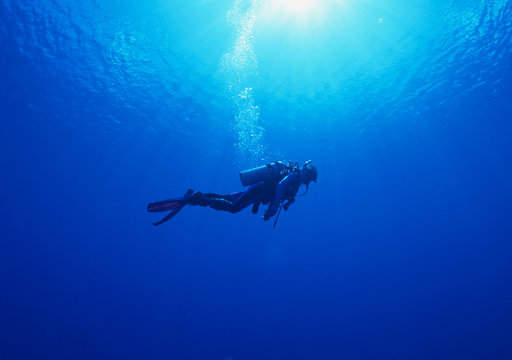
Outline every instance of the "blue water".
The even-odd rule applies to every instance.
[[[0,5],[0,183],[0,359],[357,359],[512,359],[512,1],[506,0],[344,0],[290,1],[278,0],[125,1],[1,0]],[[276,228],[246,210],[237,215],[191,206],[160,227],[150,225],[161,217],[146,212],[147,203],[183,194],[188,188],[223,193],[242,190],[237,172],[274,160],[306,161],[310,158],[318,168],[318,181],[281,216]]]

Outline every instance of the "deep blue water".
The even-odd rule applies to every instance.
[[[0,359],[512,359],[512,2],[507,0],[318,1],[299,1],[300,9],[283,0],[120,1],[4,0],[0,2],[0,166],[1,172],[0,281]],[[188,188],[223,193],[240,190],[238,171],[278,159],[300,161],[311,159],[319,169],[318,182],[280,217],[277,227],[246,210],[236,215],[191,206],[160,227],[150,225],[161,217],[146,212],[146,203],[183,194]]]

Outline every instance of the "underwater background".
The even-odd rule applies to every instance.
[[[512,0],[318,0],[76,1],[54,0],[0,0],[0,201],[0,359],[512,359]],[[235,214],[189,206],[159,228],[150,225],[162,216],[145,212],[147,203],[182,195],[188,189],[224,193],[241,190],[239,171],[277,160],[309,161],[318,167],[318,181],[281,216],[276,228],[248,210]]]

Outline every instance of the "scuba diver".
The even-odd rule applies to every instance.
[[[263,166],[240,172],[240,179],[243,186],[249,186],[247,190],[224,195],[213,193],[203,193],[189,189],[183,197],[169,199],[149,204],[147,208],[148,212],[157,212],[170,211],[168,215],[152,225],[159,225],[173,217],[186,205],[198,205],[204,207],[208,206],[216,210],[227,211],[233,213],[237,213],[252,204],[252,213],[257,214],[260,204],[269,204],[262,218],[266,221],[278,213],[274,224],[275,228],[282,207],[286,212],[297,196],[303,196],[308,192],[310,181],[317,182],[317,169],[308,160],[301,169],[297,163],[277,161]],[[306,191],[300,195],[296,195],[301,184],[306,185]]]

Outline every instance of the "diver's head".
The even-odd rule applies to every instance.
[[[301,171],[301,182],[306,185],[309,185],[310,182],[313,181],[316,183],[317,179],[317,170],[315,166],[311,164],[311,160],[310,160],[306,162]]]

